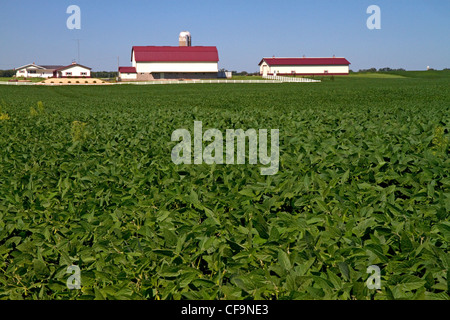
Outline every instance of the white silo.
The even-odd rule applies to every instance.
[[[179,46],[191,46],[191,35],[189,31],[182,31],[179,36]]]

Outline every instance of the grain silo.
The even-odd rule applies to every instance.
[[[189,31],[182,31],[179,36],[179,46],[182,47],[191,47],[191,35]]]

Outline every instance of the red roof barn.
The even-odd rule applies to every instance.
[[[179,38],[179,46],[133,46],[131,52],[131,61],[132,67],[119,67],[119,77],[123,80],[140,80],[145,81],[158,79],[185,79],[218,78],[218,65],[219,57],[217,48],[214,46],[191,46],[191,37],[189,32],[181,32]]]
[[[134,46],[132,49],[132,62],[133,58],[137,62],[218,62],[219,60],[217,48],[211,46],[207,47],[203,46],[187,47],[159,46]]]
[[[263,58],[259,64],[260,68],[260,74],[264,76],[269,75],[347,75],[349,72],[349,68],[350,62],[345,58],[332,57],[330,58],[279,58],[273,57],[271,58]]]

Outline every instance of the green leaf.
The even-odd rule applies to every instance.
[[[402,276],[400,281],[396,286],[398,289],[404,292],[406,291],[410,291],[418,289],[424,286],[426,282],[426,281],[419,278],[415,276],[409,275],[404,275],[406,276]]]
[[[46,277],[49,275],[50,271],[45,262],[41,260],[36,259],[33,261],[33,265],[34,271],[37,277],[41,279]]]
[[[265,239],[269,239],[268,226],[267,222],[264,219],[261,215],[257,214],[254,218],[253,225],[258,232],[261,238]]]
[[[174,256],[174,252],[171,250],[159,249],[155,249],[152,251],[156,254],[169,257],[173,257]]]
[[[291,264],[289,257],[287,253],[281,250],[279,250],[278,253],[278,260],[281,266],[284,270],[289,271],[291,268],[292,267]]]
[[[347,182],[349,178],[350,170],[348,170],[342,175],[341,180],[341,184],[343,184]]]
[[[348,266],[346,262],[338,262],[338,266],[340,271],[344,277],[348,280],[350,280],[350,271]]]
[[[248,189],[244,189],[240,191],[239,190],[239,194],[250,197],[250,198],[254,198],[255,197],[255,193],[252,190]]]

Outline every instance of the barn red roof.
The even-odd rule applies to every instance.
[[[135,61],[138,62],[215,62],[219,61],[218,52],[216,47],[208,46],[175,47],[171,46],[133,46],[132,51],[132,55],[135,54]]]
[[[298,65],[350,65],[350,63],[347,59],[343,58],[331,57],[333,58],[263,58],[259,64],[260,65],[265,61],[269,65],[293,65],[291,66]]]
[[[136,73],[136,68],[134,67],[119,67],[119,72],[122,73]]]

